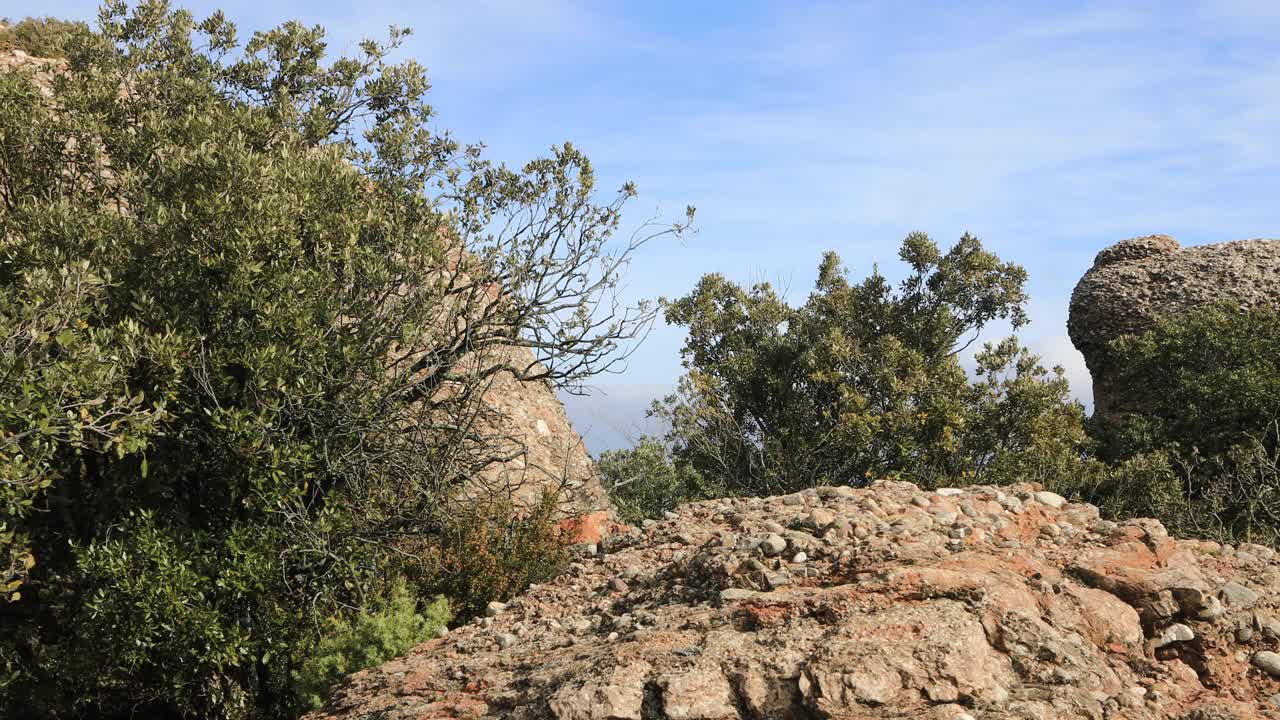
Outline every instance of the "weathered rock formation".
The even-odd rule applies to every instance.
[[[15,49],[0,53],[0,72],[24,72],[30,74],[33,80],[45,94],[51,94],[53,79],[57,73],[65,71],[66,67],[66,61],[34,57],[21,50]],[[4,29],[4,24],[0,23],[0,29]]]
[[[612,535],[558,578],[505,605],[491,604],[489,616],[414,649],[408,656],[354,676],[313,720],[476,718],[583,720],[710,720],[743,718],[1128,719],[1230,720],[1280,715],[1280,559],[1268,548],[1171,539],[1157,520],[1104,521],[1093,506],[1069,503],[1032,485],[922,491],[908,483],[879,482],[866,489],[820,488],[782,497],[693,503],[646,529]]]
[[[1250,307],[1265,303],[1280,304],[1280,240],[1253,239],[1184,248],[1173,238],[1163,234],[1125,240],[1098,253],[1093,265],[1075,287],[1071,299],[1068,329],[1072,342],[1083,355],[1093,378],[1095,411],[1103,415],[1127,404],[1113,379],[1115,370],[1107,344],[1119,336],[1150,330],[1157,315],[1180,313],[1197,306],[1223,301]]]
[[[563,405],[548,382],[522,381],[504,372],[496,376],[483,395],[483,401],[500,419],[501,427],[490,428],[489,433],[500,433],[511,447],[521,450],[515,458],[488,468],[476,480],[478,487],[510,493],[518,504],[526,506],[538,502],[543,491],[552,490],[561,495],[565,514],[576,515],[607,512],[611,506],[582,439],[571,425]],[[509,347],[500,350],[512,356],[510,364],[517,367],[529,366],[534,360],[532,352],[524,348]]]

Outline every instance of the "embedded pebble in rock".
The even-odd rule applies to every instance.
[[[1167,628],[1158,636],[1154,642],[1154,646],[1158,648],[1163,647],[1179,642],[1186,642],[1194,639],[1195,635],[1194,631],[1186,625],[1181,623],[1175,623]]]
[[[925,720],[1248,720],[1274,711],[1269,699],[1280,690],[1280,620],[1280,567],[1274,553],[1245,545],[1240,552],[1170,537],[1159,523],[1150,520],[1104,521],[1090,505],[1059,503],[1036,485],[958,488],[932,494],[908,483],[881,480],[866,488],[824,488],[773,498],[733,498],[683,505],[669,519],[600,540],[609,553],[579,557],[565,573],[384,665],[354,674],[310,720],[489,718],[509,720],[844,718],[921,718]]]
[[[1033,494],[1033,498],[1040,503],[1056,509],[1061,509],[1066,503],[1066,499],[1055,493],[1047,491],[1040,491]]]
[[[822,530],[832,525],[836,520],[835,514],[828,510],[822,509],[815,509],[810,512],[807,519],[806,526],[815,530]]]
[[[1269,651],[1262,651],[1254,654],[1251,660],[1252,665],[1262,670],[1271,676],[1276,678],[1280,678],[1280,653]]]
[[[762,541],[760,545],[761,549],[766,555],[771,556],[779,555],[786,550],[787,544],[786,540],[778,535],[774,534],[769,536]]]
[[[1238,582],[1230,581],[1225,584],[1221,591],[1222,600],[1228,605],[1234,608],[1246,609],[1253,606],[1258,600],[1258,594],[1246,586]]]

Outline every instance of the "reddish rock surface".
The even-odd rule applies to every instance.
[[[737,718],[1134,719],[1222,720],[1280,716],[1280,683],[1259,667],[1280,644],[1280,566],[1270,549],[1170,539],[1156,520],[1104,521],[1092,506],[1068,503],[1031,485],[926,492],[906,483],[880,482],[867,489],[822,488],[784,497],[710,501],[683,506],[670,520],[603,538],[596,555],[579,558],[564,575],[525,594],[496,613],[417,648],[408,656],[355,675],[312,720],[479,718],[583,720],[712,720]]]
[[[475,487],[490,495],[495,492],[510,494],[517,505],[528,506],[537,503],[545,491],[553,491],[559,495],[562,516],[590,515],[583,520],[589,534],[607,531],[602,518],[612,507],[582,439],[572,426],[563,405],[549,384],[541,381],[522,381],[504,372],[497,376],[484,392],[483,400],[494,413],[486,430],[498,442],[503,455],[513,455],[514,459],[490,467],[474,479]],[[498,349],[514,357],[509,363],[517,368],[534,363],[533,354],[528,349],[513,347]]]

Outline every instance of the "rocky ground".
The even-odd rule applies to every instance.
[[[880,482],[866,489],[820,488],[788,496],[696,502],[641,530],[618,533],[586,547],[567,573],[441,639],[422,645],[403,658],[355,675],[326,710],[310,718],[502,718],[714,720],[724,718],[932,718],[944,720],[999,718],[1170,718],[1222,720],[1280,716],[1280,559],[1268,548],[1171,539],[1157,520],[1108,522],[1090,505],[1073,504],[1031,485],[923,491],[908,483]]]

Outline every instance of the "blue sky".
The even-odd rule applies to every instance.
[[[660,210],[675,220],[687,203],[698,206],[698,233],[687,242],[647,246],[631,267],[628,290],[632,297],[676,296],[688,291],[703,273],[717,271],[744,282],[766,279],[789,287],[792,301],[804,301],[822,250],[835,249],[858,278],[876,262],[892,277],[897,246],[907,233],[921,229],[946,245],[967,231],[1029,270],[1032,323],[1022,336],[1049,361],[1065,366],[1081,401],[1091,402],[1088,374],[1065,334],[1069,292],[1100,249],[1126,237],[1167,232],[1187,245],[1280,234],[1280,58],[1273,41],[1280,32],[1280,3],[1239,0],[1143,3],[880,3],[722,2],[581,3],[570,0],[472,0],[468,2],[201,2],[184,4],[201,16],[220,6],[246,33],[293,17],[328,28],[337,52],[396,23],[416,30],[403,52],[428,66],[440,123],[465,141],[484,140],[492,157],[518,164],[568,139],[591,155],[605,190],[634,179],[642,194],[628,208],[636,222]],[[617,445],[643,430],[643,408],[679,376],[680,330],[659,325],[620,375],[599,378],[592,396],[569,399],[570,414],[594,451]],[[78,0],[8,1],[0,15],[93,18],[97,4]]]

